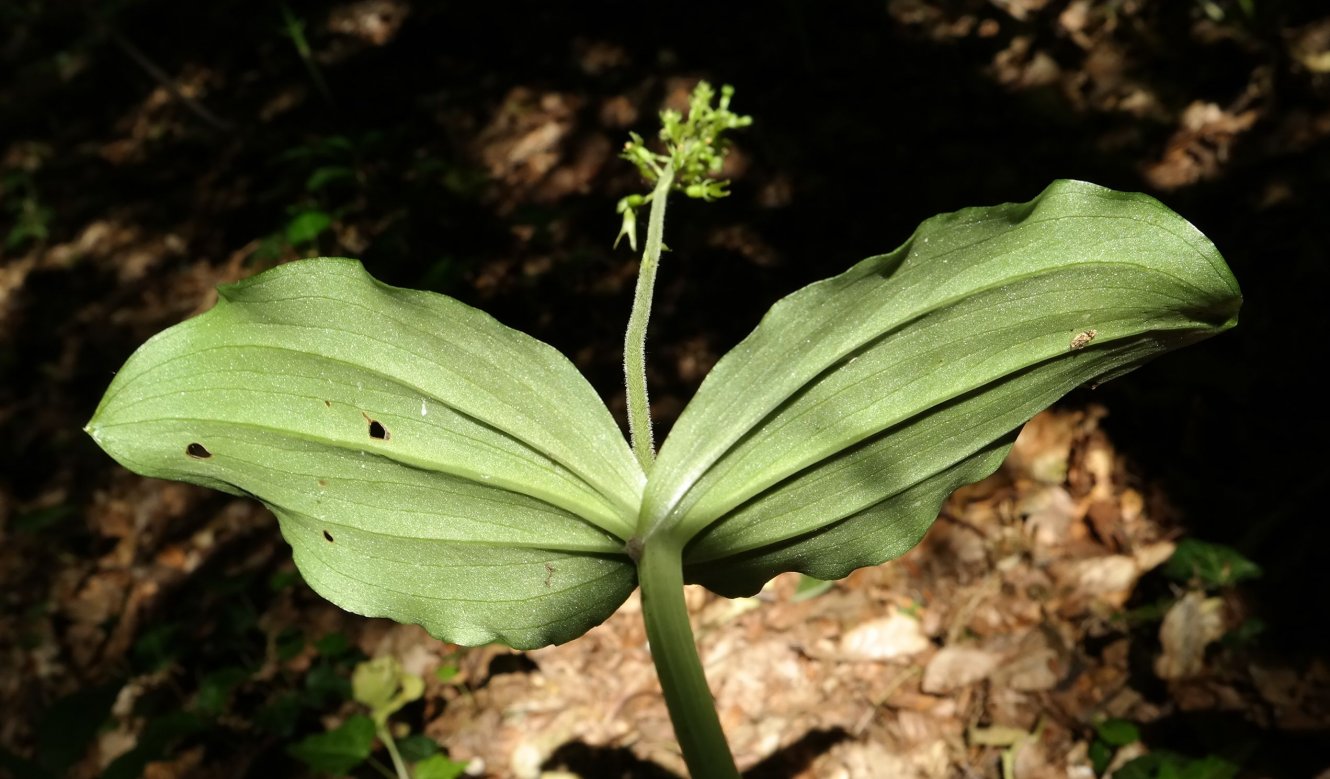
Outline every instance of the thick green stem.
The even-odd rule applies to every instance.
[[[654,445],[647,388],[645,360],[645,342],[650,315],[656,274],[663,245],[664,220],[668,195],[674,179],[674,169],[667,165],[662,172],[652,193],[647,235],[638,275],[633,306],[625,339],[624,361],[629,431],[633,451],[644,470],[648,470],[654,459]]]
[[[693,779],[737,779],[739,774],[723,732],[694,641],[684,597],[681,547],[671,539],[655,536],[645,542],[639,564],[642,610],[651,651],[668,709],[683,756]]]

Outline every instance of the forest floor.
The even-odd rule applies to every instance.
[[[265,777],[309,774],[286,749],[356,714],[348,680],[357,661],[390,655],[425,680],[424,695],[394,718],[477,776],[675,776],[684,772],[648,654],[636,597],[582,639],[527,653],[441,644],[418,628],[352,616],[321,600],[300,580],[271,515],[254,502],[128,474],[81,432],[115,370],[145,338],[215,303],[215,287],[305,255],[357,256],[381,280],[448,293],[560,348],[622,416],[619,351],[637,260],[612,246],[615,201],[641,184],[616,153],[630,129],[647,134],[661,105],[679,105],[699,77],[737,85],[736,109],[755,116],[728,165],[735,195],[713,206],[674,205],[649,352],[654,414],[662,437],[708,369],[784,294],[900,243],[923,217],[965,206],[1031,199],[1051,178],[1072,177],[1156,195],[1204,230],[1227,256],[1248,298],[1238,330],[1036,416],[999,473],[954,495],[923,542],[903,558],[822,588],[785,574],[752,599],[725,600],[693,588],[688,595],[705,667],[736,756],[749,777],[1330,777],[1330,654],[1321,629],[1330,592],[1322,558],[1330,530],[1315,514],[1325,477],[1300,452],[1321,439],[1319,404],[1292,395],[1320,341],[1330,164],[1330,14],[1321,3],[1226,0],[893,0],[877,3],[681,6],[647,30],[628,22],[615,4],[589,4],[578,16],[534,3],[460,10],[398,0],[264,4],[14,1],[0,10],[0,712],[0,777]]]

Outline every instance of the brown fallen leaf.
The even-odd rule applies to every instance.
[[[998,665],[1002,658],[998,653],[980,648],[968,647],[946,647],[934,655],[925,668],[922,683],[922,690],[926,693],[937,695],[948,693],[986,678]]]
[[[842,637],[840,649],[841,655],[846,659],[869,660],[887,660],[910,656],[924,651],[932,645],[923,632],[919,621],[900,613],[893,613],[892,615],[858,624]]]
[[[1194,591],[1188,593],[1169,609],[1160,627],[1160,638],[1163,650],[1155,665],[1156,674],[1162,679],[1171,680],[1187,678],[1200,674],[1204,669],[1204,656],[1206,648],[1224,634],[1223,601],[1219,598],[1206,598],[1203,592]]]

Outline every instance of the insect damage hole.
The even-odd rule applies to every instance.
[[[374,439],[385,441],[391,440],[391,435],[384,425],[378,421],[371,418],[362,411],[362,415],[368,424],[369,436]]]
[[[186,448],[186,454],[190,457],[196,459],[209,459],[213,454],[200,443],[195,442],[189,444]]]
[[[321,532],[325,540],[330,543],[334,542],[334,538],[329,531],[325,529]]]

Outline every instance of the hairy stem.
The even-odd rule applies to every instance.
[[[666,203],[674,178],[674,169],[666,164],[652,193],[647,235],[637,281],[633,306],[625,339],[624,361],[629,431],[633,451],[644,470],[649,470],[654,458],[654,445],[647,388],[645,361],[645,342],[650,315],[656,274],[663,245],[663,232]]]
[[[682,567],[682,548],[674,540],[664,536],[655,536],[646,541],[639,564],[642,610],[651,652],[677,738],[692,779],[738,779],[739,774],[723,732],[694,641],[684,598]]]

